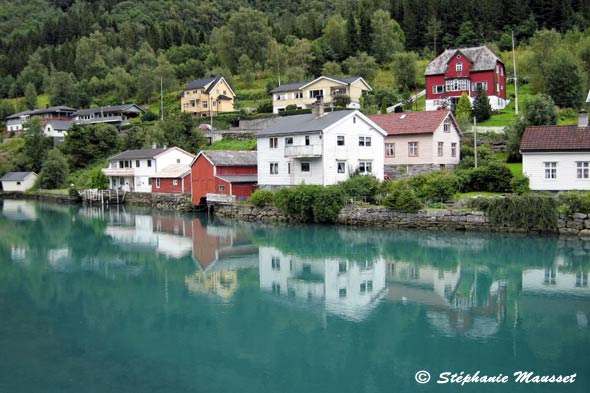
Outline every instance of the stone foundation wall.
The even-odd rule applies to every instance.
[[[192,202],[190,194],[155,193],[126,193],[125,197],[124,204],[129,205],[153,207],[159,209],[166,210],[187,211],[185,212],[195,211],[196,209]]]
[[[590,240],[590,216],[586,214],[580,213],[576,213],[570,217],[564,215],[560,215],[558,222],[558,231],[560,235],[572,236],[576,236]]]
[[[436,164],[416,164],[412,165],[385,165],[384,172],[389,175],[391,179],[398,179],[438,171],[440,171],[440,165]],[[444,169],[455,169],[456,165],[446,164]]]

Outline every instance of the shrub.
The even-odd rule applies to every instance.
[[[512,180],[511,179],[510,184],[511,189],[514,194],[521,195],[530,192],[529,182],[529,178],[525,176],[521,175],[520,175],[513,177]]]
[[[156,113],[149,111],[140,115],[140,118],[142,122],[149,122],[154,121],[159,119],[159,117]]]
[[[71,197],[79,198],[80,196],[78,190],[74,187],[70,187],[68,191],[68,195]]]
[[[470,205],[485,212],[487,217],[492,225],[499,227],[504,226],[544,231],[555,231],[557,224],[557,200],[554,196],[545,194],[534,194],[530,193],[522,195],[510,195],[505,197],[489,198],[478,198],[471,201]]]
[[[373,176],[365,175],[358,175],[352,177],[347,180],[340,183],[337,186],[341,193],[347,198],[351,198],[357,200],[374,200],[377,193],[378,193],[380,186],[379,180]]]
[[[63,154],[57,149],[53,149],[47,154],[47,158],[43,162],[42,168],[36,183],[41,189],[57,189],[63,187],[65,184],[69,171],[67,162]]]
[[[422,188],[418,193],[418,195],[429,200],[437,200],[442,202],[451,198],[459,189],[459,180],[457,176],[450,172],[434,172],[426,176],[426,181]]]
[[[590,213],[590,192],[572,191],[558,194],[558,198],[560,205],[560,209],[563,213],[571,216],[575,213]]]
[[[464,192],[477,191],[500,192],[507,192],[511,190],[510,182],[513,176],[508,167],[500,163],[491,163],[484,166],[456,172],[456,173],[460,180],[461,190]]]
[[[270,190],[258,189],[249,197],[248,202],[258,207],[262,207],[266,206],[273,205],[274,201],[274,193]]]
[[[422,208],[422,204],[419,200],[410,186],[405,182],[395,182],[395,184],[390,187],[390,191],[384,200],[384,205],[391,210],[403,212],[416,212]]]
[[[324,188],[315,197],[313,208],[314,221],[318,223],[332,223],[336,221],[338,214],[344,205],[344,198],[337,186],[332,186]]]

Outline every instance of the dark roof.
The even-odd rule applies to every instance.
[[[123,105],[118,105],[102,107],[86,109],[81,109],[74,113],[75,116],[86,115],[97,113],[127,112],[143,113],[146,112],[135,104],[121,104]]]
[[[499,57],[494,54],[490,49],[485,46],[481,46],[479,47],[452,49],[447,49],[429,64],[426,69],[425,75],[438,75],[443,74],[447,71],[447,66],[452,57],[458,52],[462,53],[472,64],[471,71],[472,72],[491,70],[495,69],[496,63],[499,62],[503,64]]]
[[[233,99],[227,96],[222,94],[223,95],[220,95],[216,98],[219,100],[230,100],[230,101]]]
[[[369,115],[368,117],[374,122],[386,131],[388,135],[422,134],[423,133],[433,133],[449,115],[453,118],[451,112],[447,110],[437,110],[435,111],[409,112],[385,114]]]
[[[190,81],[186,87],[185,86],[184,90],[197,89],[203,88],[216,81],[222,78],[220,77],[209,77],[211,78],[206,78],[194,80]]]
[[[0,177],[0,181],[22,181],[24,180],[31,175],[37,175],[33,172],[7,172],[1,179]]]
[[[73,121],[59,120],[51,120],[46,123],[51,125],[57,130],[68,130],[73,123]]]
[[[217,176],[217,177],[230,183],[255,183],[258,181],[258,177],[255,173],[251,175],[221,175]]]
[[[354,112],[354,110],[343,110],[345,111],[326,112],[321,118],[316,118],[314,114],[305,114],[289,116],[285,116],[278,119],[272,124],[256,133],[257,137],[273,135],[291,134],[296,133],[314,132],[323,130],[340,120]]]
[[[590,151],[590,127],[580,127],[577,125],[555,125],[551,126],[534,126],[526,128],[521,141],[520,150],[523,152],[541,152],[564,151]]]
[[[209,150],[207,151],[201,151],[200,155],[201,154],[208,158],[215,166],[257,166],[257,151],[240,151],[218,150]]]
[[[42,108],[24,111],[13,114],[7,117],[6,119],[16,118],[24,116],[32,116],[41,115],[49,113],[70,112],[75,113],[76,109],[65,106],[53,106],[55,107]]]
[[[153,159],[158,155],[172,148],[156,148],[154,149],[150,149],[128,150],[123,152],[110,158],[109,160],[115,160],[136,159],[146,159],[144,158]]]
[[[271,90],[270,93],[277,93],[281,92],[288,91],[298,90],[318,79],[325,78],[334,80],[340,82],[344,84],[349,85],[358,80],[363,78],[359,76],[344,78],[340,78],[329,76],[321,76],[313,80],[305,82],[293,83],[281,85]]]

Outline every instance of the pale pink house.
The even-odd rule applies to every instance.
[[[438,170],[455,168],[460,159],[460,146],[462,134],[450,110],[437,110],[435,111],[413,112],[370,115],[369,118],[387,132],[384,142],[384,150],[385,158],[384,163],[385,174],[391,178],[403,177]]]

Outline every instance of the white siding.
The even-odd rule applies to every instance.
[[[590,190],[590,179],[577,179],[577,162],[590,161],[590,153],[525,153],[523,156],[523,174],[529,178],[530,186],[531,190],[557,191],[574,190]],[[545,162],[556,162],[556,179],[545,179]]]
[[[28,190],[33,187],[33,186],[37,177],[38,176],[33,174],[29,176],[25,179],[21,181],[3,181],[2,184],[3,190],[6,192],[23,192]]]

